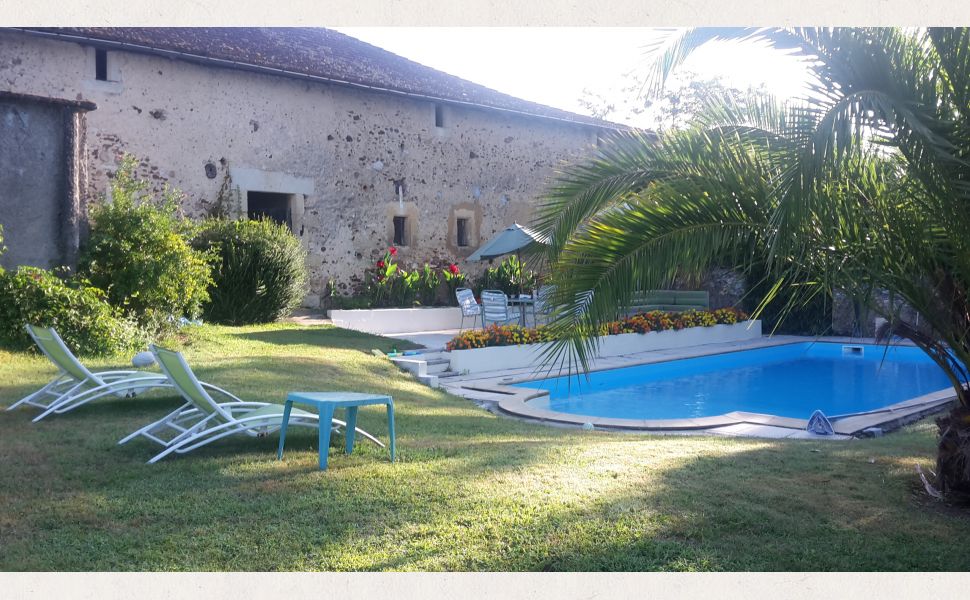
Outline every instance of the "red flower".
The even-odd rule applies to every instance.
[[[389,251],[388,251],[391,256],[395,256],[397,255],[397,251],[396,247],[393,247],[393,246],[389,248]]]
[[[386,266],[384,261],[383,260],[379,260],[376,264],[377,268],[382,269]]]
[[[448,268],[450,272],[454,275],[456,275],[460,272],[458,267],[456,264],[452,263],[453,264],[450,264]]]

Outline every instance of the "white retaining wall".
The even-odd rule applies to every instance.
[[[430,307],[426,308],[399,308],[348,310],[330,310],[327,314],[336,326],[376,334],[392,334],[457,329],[462,325],[461,309],[457,307]],[[464,320],[467,327],[474,327],[477,323],[474,317],[469,317]]]
[[[650,351],[672,349],[709,344],[747,340],[762,337],[761,320],[756,320],[732,325],[717,325],[710,327],[696,327],[680,330],[669,330],[642,334],[634,333],[605,336],[600,338],[598,357],[618,356]],[[540,355],[547,344],[530,344],[526,345],[500,346],[465,350],[455,350],[446,354],[451,360],[450,369],[457,373],[474,373],[537,366],[541,360]]]

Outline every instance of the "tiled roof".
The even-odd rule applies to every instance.
[[[626,127],[517,98],[423,65],[336,31],[320,28],[127,28],[24,28],[29,31],[75,39],[127,45],[129,51],[179,53],[182,58],[222,62],[224,67],[272,71],[284,75],[313,77],[335,82],[449,102],[462,103],[581,124],[622,130]]]

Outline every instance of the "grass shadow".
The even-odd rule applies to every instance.
[[[284,329],[230,334],[240,339],[282,346],[305,345],[321,348],[352,350],[358,350],[369,353],[371,349],[378,349],[385,353],[396,347],[400,350],[419,348],[420,346],[409,341],[389,338],[331,326],[318,326],[298,329]]]

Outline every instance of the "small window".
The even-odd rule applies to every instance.
[[[456,221],[457,245],[459,247],[466,247],[469,245],[468,238],[468,218],[458,218]]]
[[[406,227],[406,217],[402,216],[395,216],[393,219],[394,233],[393,240],[393,244],[397,246],[407,246]]]
[[[95,49],[95,70],[96,80],[101,81],[108,81],[107,56],[107,51],[104,49]]]
[[[248,218],[253,220],[262,219],[269,219],[279,224],[285,225],[293,232],[293,224],[291,206],[291,195],[287,194],[249,191],[247,192]]]
[[[442,128],[445,126],[444,121],[444,110],[442,104],[435,104],[435,126],[438,128]]]

